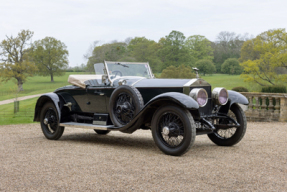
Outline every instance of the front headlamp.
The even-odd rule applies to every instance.
[[[228,101],[228,92],[225,88],[219,87],[215,88],[214,88],[212,92],[212,97],[216,104],[219,105],[225,105]]]
[[[208,99],[208,95],[206,91],[204,90],[206,89],[200,88],[195,88],[197,89],[192,89],[189,94],[189,96],[196,100],[198,103],[200,107],[204,107],[207,103]]]

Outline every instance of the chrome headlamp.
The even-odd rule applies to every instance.
[[[218,88],[214,88],[212,92],[212,97],[216,104],[219,105],[225,105],[228,101],[228,92],[225,88],[217,87]]]
[[[189,94],[189,96],[196,100],[198,103],[200,107],[204,107],[207,103],[208,99],[208,95],[206,91],[204,90],[206,89],[200,88],[195,88],[197,89],[192,89]]]

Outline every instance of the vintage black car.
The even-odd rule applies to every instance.
[[[196,135],[205,134],[216,144],[222,146],[231,146],[239,142],[243,137],[246,131],[247,124],[245,115],[239,104],[248,105],[248,101],[244,96],[239,93],[218,87],[212,90],[211,85],[204,80],[199,78],[187,79],[161,79],[155,78],[148,63],[137,63],[104,61],[104,63],[98,63],[94,65],[95,71],[95,75],[70,75],[68,80],[72,85],[66,86],[58,89],[51,93],[42,95],[38,100],[35,109],[34,121],[39,121],[44,135],[47,139],[56,140],[62,136],[65,127],[85,128],[92,129],[98,134],[107,134],[111,131],[120,131],[126,133],[132,133],[139,129],[144,129],[151,130],[154,141],[160,150],[169,155],[181,155],[188,151],[193,144]]]

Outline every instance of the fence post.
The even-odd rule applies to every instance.
[[[14,114],[18,112],[19,112],[19,101],[14,101]]]
[[[283,122],[287,122],[287,94],[284,94],[284,97],[281,97],[280,100],[280,114],[279,121]]]

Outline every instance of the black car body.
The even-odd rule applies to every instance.
[[[132,133],[138,129],[148,129],[152,130],[153,137],[157,146],[165,153],[171,155],[181,155],[187,151],[193,143],[196,135],[203,134],[208,134],[209,137],[215,144],[229,146],[238,143],[244,135],[246,130],[246,119],[244,113],[238,104],[248,105],[248,101],[244,96],[239,93],[221,88],[216,88],[212,90],[211,85],[204,80],[199,78],[189,79],[155,79],[148,64],[147,63],[112,62],[106,61],[103,63],[95,64],[95,69],[96,75],[89,76],[77,75],[70,75],[69,82],[74,84],[57,89],[52,93],[42,95],[38,100],[36,105],[34,121],[41,121],[41,127],[44,134],[48,139],[59,139],[63,133],[65,127],[73,127],[94,129],[99,134],[106,134],[112,131],[119,131],[127,133]]]

